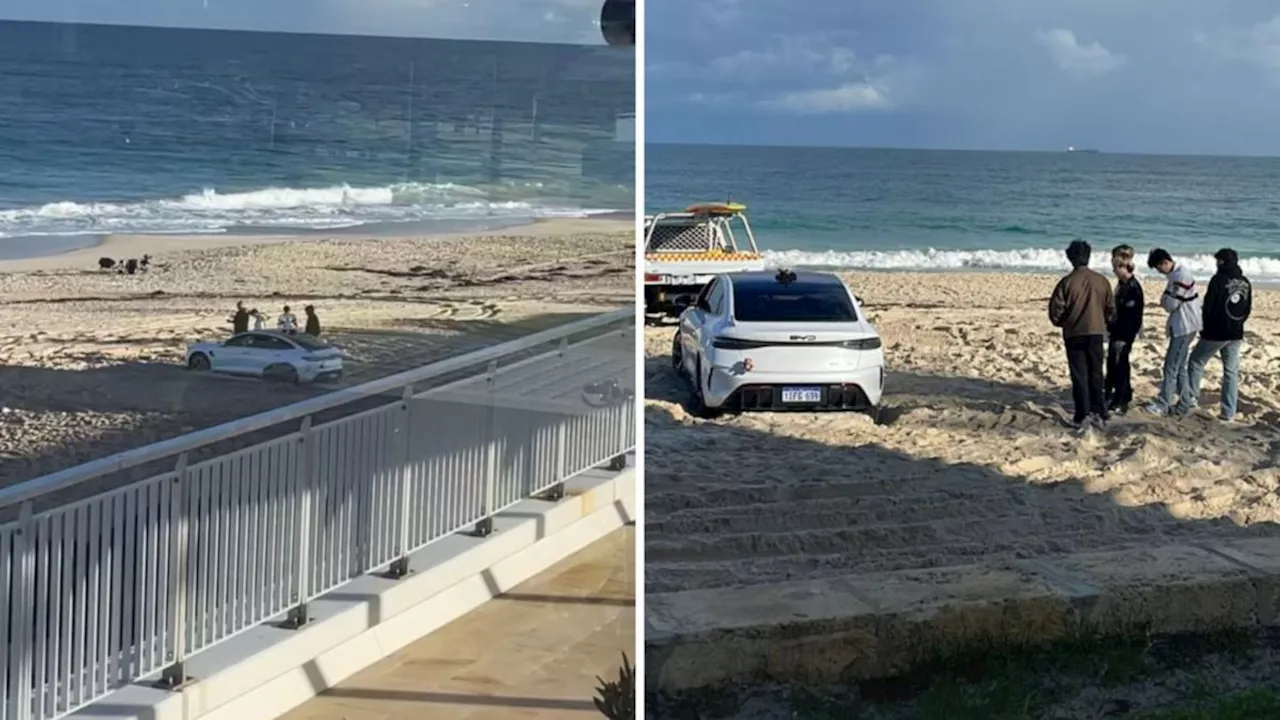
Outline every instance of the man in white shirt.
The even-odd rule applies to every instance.
[[[297,318],[291,311],[290,306],[283,306],[283,313],[278,317],[277,324],[277,329],[281,332],[287,334],[295,334],[297,331]]]
[[[1161,416],[1167,415],[1177,407],[1176,400],[1189,401],[1192,394],[1188,369],[1190,349],[1193,341],[1202,328],[1202,305],[1195,279],[1189,269],[1173,260],[1167,250],[1156,248],[1149,253],[1148,266],[1166,276],[1167,282],[1159,304],[1168,314],[1166,325],[1168,344],[1163,366],[1162,378],[1158,397],[1145,408],[1147,412]]]

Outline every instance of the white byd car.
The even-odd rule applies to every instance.
[[[830,273],[779,271],[721,274],[703,288],[694,305],[682,312],[672,351],[673,367],[691,381],[694,412],[711,415],[723,410],[864,410],[876,415],[882,396],[885,369],[881,338],[860,309],[858,300],[840,278]]]
[[[254,376],[294,383],[305,383],[339,379],[343,371],[343,352],[312,336],[301,334],[292,335],[268,331],[252,331],[237,334],[222,342],[205,342],[188,345],[186,353],[187,367],[194,370],[209,370],[226,374]]]

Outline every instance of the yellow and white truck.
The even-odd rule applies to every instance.
[[[668,317],[678,317],[685,308],[693,304],[702,288],[715,276],[722,273],[765,270],[765,261],[758,249],[743,205],[735,203],[705,203],[688,206],[683,212],[659,213],[645,218],[645,249],[644,272],[646,322],[659,322]]]

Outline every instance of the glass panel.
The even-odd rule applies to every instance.
[[[305,2],[295,24],[281,19],[282,10],[243,11],[241,27],[304,30],[320,28],[345,35],[320,35],[0,21],[0,103],[5,109],[0,139],[5,172],[0,184],[0,237],[46,239],[4,244],[0,258],[93,244],[95,233],[315,230],[409,223],[416,230],[461,230],[608,210],[630,211],[634,190],[634,53],[602,44],[597,5],[570,13],[558,3],[507,4],[441,2],[410,17],[395,4],[336,3],[359,9],[341,17],[324,16],[321,4]],[[93,10],[106,22],[123,17],[158,22],[177,16],[194,26],[223,15],[173,11],[151,15],[142,7],[121,13]],[[354,36],[351,32],[450,34],[466,37],[500,37],[502,41]],[[477,17],[483,6],[502,21]],[[92,9],[66,0],[52,5]],[[66,17],[55,8],[46,17]]]

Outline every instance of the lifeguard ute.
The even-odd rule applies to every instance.
[[[735,203],[705,203],[688,206],[683,212],[659,213],[645,218],[645,263],[644,270],[646,322],[661,322],[667,318],[677,318],[684,309],[692,304],[703,287],[715,276],[726,273],[765,270],[765,261],[758,249],[743,205]]]

